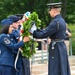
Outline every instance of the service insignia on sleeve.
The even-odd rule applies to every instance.
[[[4,42],[7,44],[11,43],[9,42],[11,41],[7,38],[4,38]]]

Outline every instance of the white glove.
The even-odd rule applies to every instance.
[[[32,35],[34,31],[38,29],[37,28],[35,24],[36,23],[34,23],[31,28],[30,31],[30,32]]]

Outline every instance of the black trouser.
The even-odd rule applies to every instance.
[[[22,71],[23,74],[21,75],[30,75],[30,62],[28,58],[24,57],[22,57],[23,64]]]

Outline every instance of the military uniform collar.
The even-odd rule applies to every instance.
[[[55,16],[54,19],[57,18],[61,17],[61,14],[59,14]]]

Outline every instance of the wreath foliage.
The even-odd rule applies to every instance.
[[[30,41],[25,43],[24,47],[22,48],[23,50],[22,55],[28,58],[30,58],[35,52],[36,54],[36,48],[38,45],[35,38],[33,38],[33,37],[30,33],[29,31],[31,27],[32,22],[35,22],[36,26],[39,27],[40,27],[41,23],[41,21],[38,17],[38,14],[35,12],[34,12],[30,14],[27,21],[26,20],[23,24],[22,37],[26,36],[30,36],[31,37]]]

